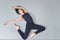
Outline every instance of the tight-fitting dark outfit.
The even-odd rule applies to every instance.
[[[37,33],[41,32],[45,30],[45,27],[41,25],[34,24],[33,20],[32,19],[32,18],[29,13],[25,13],[22,17],[24,18],[26,22],[27,22],[26,27],[25,33],[24,33],[19,29],[18,31],[21,36],[23,39],[27,39],[28,36],[31,29],[36,29],[38,30],[34,33],[39,34]]]

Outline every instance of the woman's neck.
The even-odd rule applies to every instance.
[[[21,13],[21,15],[27,14],[25,13]]]
[[[24,15],[26,13],[21,13],[21,15]]]

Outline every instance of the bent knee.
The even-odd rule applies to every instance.
[[[46,29],[44,26],[39,27],[40,30],[43,31]]]
[[[42,30],[43,31],[47,28],[43,27]]]
[[[27,36],[24,36],[23,39],[27,39]]]

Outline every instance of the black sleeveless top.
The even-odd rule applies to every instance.
[[[29,13],[26,13],[22,16],[27,23],[34,23],[32,18]]]

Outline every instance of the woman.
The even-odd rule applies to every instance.
[[[34,24],[32,17],[30,15],[24,7],[20,6],[18,6],[14,7],[14,8],[17,14],[21,15],[16,19],[9,21],[7,21],[3,24],[6,25],[9,23],[15,23],[23,20],[21,19],[23,19],[27,22],[26,25],[26,29],[24,34],[20,29],[19,26],[15,24],[16,28],[15,26],[16,29],[24,40],[27,39],[27,36],[29,40],[30,39],[35,35],[45,30],[45,27],[41,25]],[[37,29],[37,31],[32,33],[30,36],[28,36],[31,29]]]

